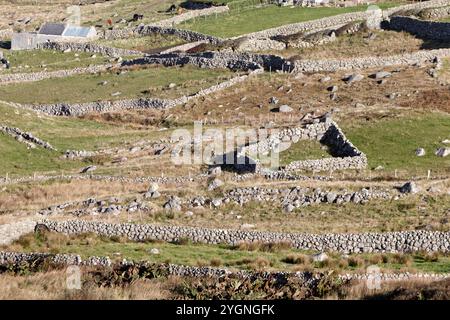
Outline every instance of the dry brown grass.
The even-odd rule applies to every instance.
[[[408,33],[392,31],[380,30],[381,31],[360,32],[356,34],[338,37],[336,41],[325,44],[303,49],[291,48],[281,51],[271,52],[287,57],[292,57],[296,59],[344,59],[353,57],[376,56],[387,56],[415,52],[426,47],[434,47],[436,48],[448,46],[448,43],[424,43],[424,41]],[[369,39],[369,34],[374,34],[376,39]]]
[[[415,105],[425,110],[433,111],[438,110],[450,113],[450,92],[448,88],[434,88],[436,89],[431,89],[423,91],[418,94],[415,99]],[[410,107],[412,103],[404,101],[399,106],[406,107]]]
[[[367,286],[365,281],[353,282],[351,285],[344,287],[340,295],[340,299],[355,300],[363,299],[368,300],[448,300],[450,297],[450,280],[435,281],[425,280],[411,280],[409,281],[395,281],[383,282],[380,289],[369,289]],[[331,296],[327,298],[338,298],[338,296]]]
[[[112,300],[110,299],[142,300],[169,299],[173,297],[170,288],[175,286],[180,281],[176,278],[169,278],[164,281],[156,279],[139,279],[128,286],[122,287],[99,287],[89,281],[83,283],[81,290],[68,290],[66,286],[66,274],[64,270],[58,270],[44,273],[36,273],[31,275],[15,276],[8,274],[0,274],[0,300],[6,300],[11,299],[15,300],[44,299],[54,300],[58,299],[71,300]]]

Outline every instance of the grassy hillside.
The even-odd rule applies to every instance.
[[[233,73],[227,70],[200,69],[189,65],[184,67],[171,67],[153,66],[118,74],[118,72],[106,72],[98,74],[82,75],[73,76],[60,79],[48,79],[30,83],[12,84],[0,87],[0,96],[3,101],[32,104],[43,103],[62,103],[90,102],[100,100],[118,100],[131,98],[158,97],[167,99],[179,97],[186,94],[191,94],[217,83],[221,79],[230,77]],[[176,87],[172,88],[167,87],[172,83],[176,83]]]
[[[226,13],[204,17],[194,19],[181,24],[180,27],[203,33],[225,38],[237,36],[283,25],[318,19],[335,15],[353,12],[364,11],[368,7],[364,5],[344,8],[328,7],[307,8],[299,7],[279,7],[275,5],[259,6],[261,7],[250,6],[242,8],[239,6],[231,6],[231,10]],[[379,5],[382,8],[397,6],[399,2],[386,2]]]

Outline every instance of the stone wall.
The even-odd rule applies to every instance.
[[[133,60],[124,61],[122,65],[124,66],[153,64],[160,64],[166,66],[171,66],[191,64],[200,68],[217,69],[226,69],[247,71],[260,69],[263,65],[281,65],[285,63],[284,59],[275,56],[268,56],[245,54],[238,54],[215,52],[203,52],[194,54],[182,53],[173,53],[154,55],[146,55],[145,57]],[[273,62],[267,62],[268,57],[273,57]]]
[[[102,72],[114,67],[111,63],[106,65],[96,65],[88,67],[80,68],[76,68],[68,70],[47,71],[24,73],[16,73],[0,74],[0,85],[5,84],[25,82],[31,82],[38,81],[51,78],[62,78],[71,76],[79,74],[84,74]]]
[[[450,41],[450,23],[429,21],[425,21],[412,17],[395,16],[391,18],[386,28],[390,30],[401,31],[407,32],[416,36],[423,39],[439,40],[444,41]]]
[[[32,253],[6,252],[2,251],[0,254],[0,266],[12,267],[13,266],[20,266],[26,263],[31,264],[37,261],[50,261],[53,265],[65,266],[72,265],[108,267],[113,266],[118,267],[137,266],[142,270],[148,269],[150,271],[158,270],[157,274],[162,275],[168,275],[184,277],[223,277],[229,275],[241,278],[261,278],[266,279],[270,277],[294,277],[299,278],[304,281],[304,285],[311,286],[317,284],[324,274],[307,272],[285,272],[281,271],[263,272],[259,272],[243,270],[231,271],[225,268],[219,268],[206,266],[200,267],[171,264],[159,264],[147,262],[143,262],[123,261],[118,264],[112,264],[109,257],[90,257],[84,260],[79,255],[63,254]],[[438,280],[450,277],[449,273],[379,273],[376,277],[382,281],[417,280]],[[339,279],[344,281],[373,279],[374,274],[360,274],[352,273],[348,274],[336,275]],[[143,274],[151,274],[154,272],[143,272]]]
[[[250,159],[255,159],[255,156],[272,150],[279,149],[279,146],[284,143],[302,143],[298,140],[316,140],[329,147],[330,151],[334,158],[328,158],[312,160],[293,161],[281,170],[286,171],[304,170],[313,171],[330,171],[348,169],[362,169],[367,167],[367,157],[352,144],[345,136],[345,135],[335,122],[328,118],[325,118],[318,122],[295,128],[291,128],[285,129],[275,135],[271,135],[269,138],[242,148],[238,152],[238,157],[242,157],[246,156]],[[256,171],[260,170],[257,159],[252,161],[258,164],[254,167]]]
[[[35,263],[38,261],[47,261],[55,265],[61,265],[65,266],[70,265],[98,266],[110,266],[112,261],[107,257],[99,257],[93,256],[88,258],[84,260],[79,255],[69,254],[62,254],[40,253],[31,253],[9,252],[0,251],[0,266],[16,265],[20,265],[24,263]]]
[[[423,50],[413,53],[389,56],[375,57],[363,57],[344,59],[311,60],[299,60],[293,61],[293,72],[306,72],[310,73],[317,72],[333,72],[341,70],[354,70],[372,68],[376,68],[399,65],[408,65],[421,64],[429,62],[433,62],[437,58],[448,56],[450,55],[450,49],[438,49],[434,50]]]
[[[82,52],[95,53],[110,57],[118,57],[136,55],[142,55],[142,52],[134,50],[130,50],[111,47],[104,46],[92,43],[63,42],[46,42],[38,45],[37,49],[44,49],[60,51],[78,51]]]
[[[450,5],[450,0],[431,0],[429,1],[424,1],[397,7],[390,8],[385,10],[383,10],[383,16],[386,18],[395,14],[401,11],[408,10],[413,10],[430,8],[434,8],[446,6]]]
[[[303,250],[326,251],[349,253],[394,252],[415,252],[419,251],[434,252],[442,252],[446,253],[450,251],[450,232],[424,231],[410,231],[379,233],[341,234],[301,234],[239,230],[213,229],[178,226],[139,224],[112,224],[79,220],[73,220],[61,222],[45,220],[41,222],[52,231],[67,234],[79,234],[91,232],[109,237],[116,236],[125,237],[133,241],[154,240],[159,240],[171,242],[186,239],[199,243],[236,245],[243,242],[280,243],[289,243],[292,247]]]
[[[445,18],[449,16],[450,16],[450,6],[446,6],[446,7],[433,8],[425,9],[419,12],[419,16],[421,19],[430,20],[436,20]]]
[[[47,142],[40,139],[28,132],[24,132],[18,128],[16,128],[5,126],[0,125],[0,131],[13,137],[18,141],[24,143],[30,148],[36,148],[36,145],[40,146],[46,149],[53,150],[57,150]]]
[[[80,116],[87,113],[94,112],[106,112],[136,109],[162,109],[171,108],[178,105],[183,104],[193,99],[199,98],[235,85],[246,80],[251,75],[261,72],[261,70],[256,70],[247,75],[238,76],[200,91],[193,95],[189,96],[183,96],[179,98],[170,100],[169,99],[145,98],[110,101],[102,101],[83,103],[75,103],[73,104],[65,103],[34,105],[17,105],[19,107],[45,113],[54,116]]]
[[[212,43],[218,43],[222,40],[213,36],[207,35],[193,31],[173,28],[167,27],[161,27],[150,25],[142,25],[135,28],[128,28],[111,30],[107,30],[100,36],[106,40],[110,40],[130,38],[147,36],[152,34],[173,35],[178,37],[189,42],[202,41],[206,41]]]

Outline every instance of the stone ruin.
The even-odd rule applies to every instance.
[[[287,128],[260,141],[243,146],[234,152],[216,157],[212,166],[220,166],[226,170],[236,171],[240,173],[263,173],[270,169],[263,168],[260,160],[258,159],[258,155],[266,155],[273,151],[280,152],[288,149],[292,143],[299,143],[300,140],[315,140],[328,147],[332,157],[313,160],[306,160],[294,161],[283,167],[278,168],[282,171],[295,171],[299,170],[316,171],[329,171],[349,169],[362,169],[367,167],[367,158],[365,154],[358,149],[348,140],[343,132],[338,126],[330,117],[326,116],[314,119],[312,123],[293,128]]]

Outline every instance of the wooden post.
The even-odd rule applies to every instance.
[[[427,175],[427,179],[429,180],[431,176],[431,170],[428,170]]]

